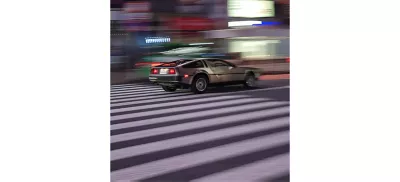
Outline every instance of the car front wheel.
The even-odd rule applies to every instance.
[[[208,81],[207,77],[203,75],[200,75],[196,77],[195,78],[192,83],[191,88],[192,92],[197,93],[195,94],[200,94],[206,92],[208,85]]]
[[[256,79],[254,75],[255,74],[247,74],[245,78],[244,85],[244,86],[248,88],[252,88],[256,86]]]

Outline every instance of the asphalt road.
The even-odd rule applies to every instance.
[[[275,80],[271,81],[259,81],[259,88],[249,90],[238,86],[211,88],[204,94],[193,94],[187,90],[182,90],[172,93],[165,92],[158,86],[142,83],[119,85],[111,85],[111,181],[198,181],[213,182],[228,181],[232,182],[259,181],[289,181],[289,89],[290,91],[289,80]]]

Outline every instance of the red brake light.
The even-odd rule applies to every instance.
[[[153,68],[151,72],[153,74],[157,74],[158,72],[158,70]]]
[[[171,68],[173,69],[169,69],[169,74],[175,74],[175,69]]]

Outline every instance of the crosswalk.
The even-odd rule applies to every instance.
[[[127,182],[140,181],[153,182],[158,181],[234,182],[261,181],[280,182],[289,181],[289,102],[265,98],[252,97],[248,90],[233,93],[221,92],[216,93],[194,94],[186,90],[178,91],[172,93],[166,92],[159,86],[142,84],[111,85],[111,128],[111,182]]]

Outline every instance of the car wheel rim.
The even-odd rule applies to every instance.
[[[246,80],[246,84],[249,86],[254,86],[255,84],[255,79],[251,76],[247,78],[249,79]]]
[[[204,78],[199,78],[196,83],[196,86],[197,90],[202,91],[204,91],[206,87],[206,82]]]

